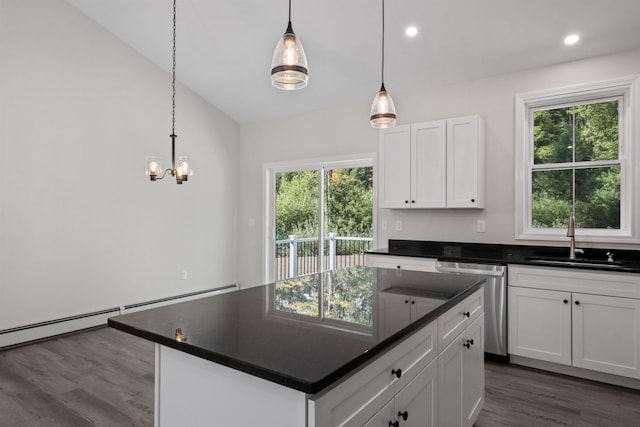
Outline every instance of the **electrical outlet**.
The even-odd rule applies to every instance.
[[[187,280],[188,277],[187,270],[182,270],[181,273],[181,280]]]
[[[398,231],[402,231],[403,229],[403,221],[401,220],[397,220],[395,223],[395,230]]]
[[[485,225],[486,225],[484,220],[478,220],[477,223],[477,232],[480,233],[485,233]]]

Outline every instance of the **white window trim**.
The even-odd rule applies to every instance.
[[[341,156],[270,163],[263,165],[263,222],[265,233],[262,262],[263,268],[263,283],[272,283],[275,279],[274,265],[271,261],[274,257],[275,243],[275,206],[274,202],[275,194],[275,177],[277,173],[325,168],[340,168],[373,167],[373,201],[372,210],[373,248],[377,247],[377,181],[377,152]]]
[[[531,127],[531,109],[539,107],[562,103],[578,102],[611,96],[623,96],[623,127],[620,133],[621,182],[621,230],[576,229],[576,239],[582,242],[617,243],[640,243],[640,237],[638,231],[639,200],[638,185],[640,162],[640,107],[640,76],[633,76],[600,82],[515,95],[515,169],[516,173],[515,198],[515,239],[522,240],[566,241],[566,230],[531,228],[531,191],[530,174],[533,158],[533,147],[528,144],[528,137]]]

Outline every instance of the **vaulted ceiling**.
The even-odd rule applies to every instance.
[[[288,0],[177,0],[177,78],[239,123],[246,123],[361,102],[366,110],[380,86],[381,56],[381,0],[292,0],[292,27],[305,48],[310,70],[309,87],[298,91],[281,91],[271,86],[270,65],[276,43],[287,27]],[[392,95],[409,91],[626,50],[640,47],[640,0],[386,0],[386,32],[385,85]],[[171,68],[172,0],[66,0],[169,73]],[[582,38],[575,46],[565,46],[562,39],[570,33],[578,33]],[[418,34],[411,39],[403,33],[408,25],[417,26]]]

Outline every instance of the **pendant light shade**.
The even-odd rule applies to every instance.
[[[382,83],[380,90],[373,100],[371,109],[370,122],[372,127],[377,128],[386,128],[396,126],[396,116],[395,107],[392,98],[387,92],[383,84]]]
[[[289,0],[289,19],[286,31],[279,41],[274,52],[271,67],[271,79],[273,86],[280,89],[287,90],[294,90],[301,89],[307,86],[308,78],[308,69],[306,57],[303,47],[293,31],[291,21],[291,0]]]
[[[370,118],[370,123],[373,128],[388,128],[396,125],[396,114],[394,102],[386,90],[384,83],[384,42],[385,23],[384,14],[384,0],[382,0],[382,51],[381,74],[381,86],[379,92],[375,97],[372,104]]]

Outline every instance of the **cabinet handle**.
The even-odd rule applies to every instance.
[[[412,205],[414,202],[415,204],[415,200],[411,200]]]
[[[475,199],[472,198],[471,201],[473,203],[475,203]]]
[[[397,265],[397,269],[401,269],[401,266],[399,265]]]
[[[566,299],[563,300],[564,304],[568,304],[568,300]]]
[[[412,300],[411,304],[415,304],[415,301]]]
[[[580,301],[575,301],[575,305],[580,305]]]
[[[465,343],[462,345],[468,349],[470,348],[470,346],[474,344],[474,340],[472,339],[468,340],[467,339],[466,343]]]
[[[404,304],[408,304],[408,300],[403,301],[406,303]]]
[[[405,200],[405,204],[408,204],[410,202],[407,200]]]
[[[398,416],[401,417],[405,422],[408,418],[408,412],[406,411],[402,412],[398,412]]]
[[[470,312],[463,312],[463,314],[462,312],[463,316],[469,318],[470,316]]]
[[[396,422],[389,421],[389,422],[388,426],[391,427],[399,427],[399,421],[394,421]]]
[[[401,369],[392,369],[392,375],[395,375],[398,379],[401,378],[402,374],[402,373]]]

